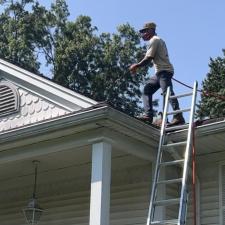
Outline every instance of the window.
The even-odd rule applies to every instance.
[[[0,117],[17,112],[19,109],[19,94],[16,88],[13,84],[10,83],[5,81],[1,81],[0,84]]]

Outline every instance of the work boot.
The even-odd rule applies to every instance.
[[[161,112],[160,111],[152,124],[158,127],[161,127],[163,118],[163,113]]]
[[[185,124],[185,120],[182,114],[183,113],[179,113],[179,114],[174,115],[173,120],[166,126],[172,126],[181,125]]]
[[[139,119],[143,121],[151,124],[153,121],[153,115],[152,115],[145,113],[137,117]]]

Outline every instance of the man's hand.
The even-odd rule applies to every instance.
[[[129,69],[132,74],[135,74],[137,69],[138,68],[149,65],[149,63],[151,63],[153,59],[152,57],[146,56],[139,62],[131,65]]]
[[[138,64],[136,63],[134,64],[132,64],[129,68],[130,72],[133,74],[135,74],[138,67]]]

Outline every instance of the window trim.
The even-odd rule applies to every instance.
[[[0,111],[0,118],[8,115],[13,114],[19,111],[20,101],[18,89],[16,86],[9,82],[4,80],[0,80],[0,86],[5,86],[9,88],[11,88],[9,89],[13,92],[15,101],[14,110],[8,112],[6,111],[5,113],[1,113]]]

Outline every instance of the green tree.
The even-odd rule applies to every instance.
[[[64,27],[55,37],[55,48],[54,59],[55,63],[54,68],[54,80],[58,83],[64,86],[72,89],[86,95],[90,92],[90,88],[89,84],[90,80],[90,74],[95,72],[96,68],[95,57],[98,47],[98,38],[93,34],[96,28],[91,26],[90,19],[89,17],[78,17],[75,22],[67,22]]]
[[[38,74],[41,63],[40,62],[40,56],[43,55],[46,60],[47,64],[54,65],[54,37],[63,26],[69,14],[68,11],[67,6],[64,0],[56,0],[54,4],[51,5],[51,9],[47,10],[44,6],[41,6],[37,0],[1,0],[0,4],[3,11],[0,16],[0,57],[10,61],[13,63]]]
[[[214,59],[211,58],[210,61],[209,66],[210,70],[202,84],[203,88],[203,93],[201,94],[201,98],[199,106],[197,112],[198,117],[201,118],[209,118],[224,117],[225,115],[225,50],[223,50],[223,57],[218,57]],[[220,98],[219,96],[224,96]]]
[[[52,73],[54,74],[55,66],[55,62],[56,54],[55,56],[56,41],[61,35],[64,30],[67,29],[66,24],[68,22],[68,18],[69,14],[68,7],[65,0],[56,0],[55,2],[51,4],[51,6],[50,10],[45,10],[45,11],[42,18],[39,22],[39,25],[40,29],[36,29],[37,33],[38,36],[39,34],[38,42],[38,46],[39,50],[41,50],[45,57],[47,66],[50,65],[52,69]],[[40,11],[34,14],[39,16]]]
[[[55,62],[54,79],[55,81],[80,93],[99,101],[106,101],[111,104],[116,108],[121,110],[131,115],[135,115],[141,111],[139,104],[140,100],[140,90],[139,86],[142,75],[146,74],[146,70],[141,70],[139,75],[134,78],[133,79],[128,69],[130,65],[143,55],[144,48],[141,47],[138,35],[130,25],[126,24],[118,27],[118,33],[114,34],[104,33],[97,35],[97,28],[91,25],[91,18],[86,16],[79,16],[75,22],[68,22],[64,30],[57,36],[55,50]]]
[[[10,61],[13,63],[31,71],[38,72],[40,64],[37,59],[37,55],[35,53],[35,47],[34,41],[35,37],[34,32],[34,25],[36,24],[33,15],[33,13],[28,11],[28,7],[29,8],[37,7],[33,0],[28,0],[16,1],[10,0],[12,1],[1,1],[1,4],[4,8],[4,12],[0,16],[0,57]]]

